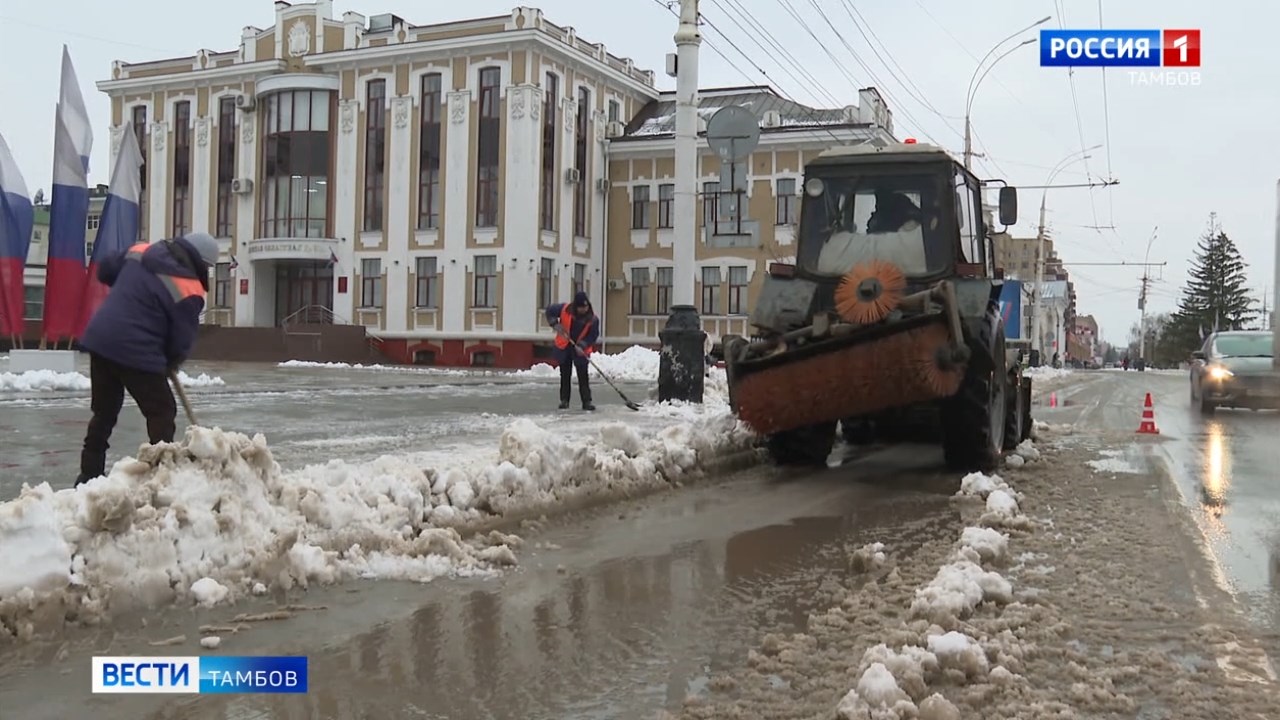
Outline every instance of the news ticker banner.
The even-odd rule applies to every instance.
[[[196,657],[121,657],[92,657],[92,693],[178,693],[201,694],[230,693],[306,693],[308,689],[308,664],[306,656],[224,656]]]

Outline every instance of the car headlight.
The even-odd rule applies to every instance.
[[[1222,381],[1228,379],[1234,375],[1231,371],[1223,367],[1213,367],[1208,370],[1209,378],[1216,381]]]

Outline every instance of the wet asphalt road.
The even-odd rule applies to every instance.
[[[797,472],[759,466],[722,481],[564,517],[529,537],[518,569],[493,580],[446,579],[424,585],[384,582],[312,590],[287,601],[326,608],[284,621],[255,624],[240,634],[226,634],[219,654],[307,654],[310,658],[310,692],[305,696],[90,696],[89,656],[97,654],[192,654],[192,643],[156,648],[147,642],[182,634],[195,639],[200,623],[225,624],[234,614],[264,610],[248,604],[211,612],[180,610],[152,616],[144,630],[135,619],[117,621],[111,629],[73,631],[64,645],[29,647],[14,658],[0,658],[0,705],[25,720],[77,717],[218,719],[315,718],[507,718],[538,719],[652,718],[663,709],[677,710],[688,695],[702,693],[719,668],[737,667],[764,630],[798,631],[811,611],[824,607],[816,594],[828,574],[846,571],[848,549],[882,540],[911,553],[912,537],[886,536],[914,519],[933,518],[926,534],[958,532],[960,517],[947,501],[958,480],[940,469],[940,452],[899,446],[874,452],[823,472]]]
[[[1130,443],[1155,448],[1154,457],[1165,466],[1194,515],[1207,547],[1220,570],[1219,581],[1253,620],[1262,636],[1280,637],[1280,412],[1220,409],[1212,416],[1203,416],[1190,404],[1187,374],[1103,372],[1078,373],[1079,381],[1057,393],[1058,408],[1036,407],[1036,418],[1050,422],[1067,423],[1133,434],[1139,426],[1146,392],[1152,393],[1159,439],[1134,435]],[[1272,649],[1273,660],[1280,660],[1279,646]]]
[[[593,382],[598,412],[590,415],[577,410],[576,386],[573,411],[556,411],[558,381],[516,376],[502,372],[460,374],[406,370],[386,371],[310,368],[278,368],[271,364],[229,363],[192,363],[184,370],[193,377],[203,373],[222,378],[226,385],[186,388],[199,423],[247,434],[264,433],[277,461],[287,470],[340,458],[352,461],[370,460],[387,453],[445,452],[477,446],[496,450],[499,433],[516,417],[588,427],[593,423],[623,419],[637,421],[638,416],[623,407],[617,395],[602,382]],[[88,391],[44,391],[24,393],[0,392],[0,502],[17,496],[22,483],[48,482],[55,490],[71,486],[78,471],[79,453],[90,412]],[[112,438],[108,465],[135,452],[146,437],[144,420],[128,397]],[[623,392],[638,403],[647,399],[648,383],[618,383]],[[179,407],[178,436],[183,434],[187,419]],[[88,361],[80,358],[80,372],[88,375]]]

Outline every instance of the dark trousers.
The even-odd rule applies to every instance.
[[[560,359],[559,365],[561,381],[560,390],[560,399],[562,403],[569,403],[571,395],[571,376],[576,367],[581,401],[584,405],[591,403],[592,397],[588,374],[589,370],[588,360],[580,353],[568,347],[563,353]]]
[[[172,442],[176,432],[176,402],[166,375],[139,371],[115,363],[95,354],[90,354],[91,416],[81,456],[81,478],[87,480],[105,474],[106,457],[110,439],[122,407],[126,390],[136,402],[146,421],[149,443]]]

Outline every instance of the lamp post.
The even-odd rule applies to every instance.
[[[1035,294],[1033,299],[1032,334],[1032,348],[1039,351],[1040,361],[1043,362],[1044,351],[1041,327],[1041,309],[1044,281],[1045,218],[1048,186],[1052,185],[1054,178],[1073,163],[1091,158],[1087,153],[1102,147],[1102,145],[1097,145],[1069,155],[1054,166],[1049,174],[1042,192],[1042,200],[1040,206],[1037,242],[1036,275]]]
[[[994,66],[1001,60],[1016,50],[1035,41],[1034,39],[1028,39],[999,56],[979,78],[979,71],[990,56],[1005,43],[1014,37],[1022,33],[1045,23],[1052,19],[1051,14],[1011,34],[997,43],[979,62],[971,78],[966,95],[964,141],[964,164],[966,169],[970,168],[972,155],[971,130],[970,116],[973,100],[978,86]]]

